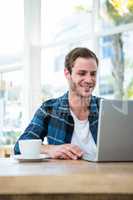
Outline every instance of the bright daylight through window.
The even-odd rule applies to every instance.
[[[41,79],[42,91],[43,100],[52,97],[56,97],[62,94],[67,88],[66,80],[65,80],[63,72],[64,68],[64,58],[67,52],[71,49],[78,46],[82,46],[87,47],[93,49],[92,38],[89,36],[92,35],[92,22],[91,24],[92,16],[92,5],[93,1],[83,0],[69,0],[65,1],[59,0],[55,1],[49,0],[42,1],[42,14],[41,18],[42,30],[42,61],[41,69],[42,71],[41,75],[42,75]]]
[[[22,69],[23,61],[23,30],[23,1],[21,0],[5,0],[0,2],[0,25],[1,29],[0,40],[0,146],[14,144],[18,135],[20,134],[22,123],[22,95],[23,73]]]
[[[133,60],[132,56],[133,46],[133,0],[101,0],[100,9],[99,16],[100,14],[99,21],[99,26],[100,38],[99,42],[100,52],[100,56],[101,64],[99,78],[100,76],[100,94],[107,98],[126,99],[133,99]]]

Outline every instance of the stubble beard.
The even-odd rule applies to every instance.
[[[87,96],[83,95],[82,92],[77,88],[82,86],[79,85],[78,87],[77,84],[71,79],[70,83],[69,87],[70,85],[70,91],[76,96],[82,99],[88,99],[92,94],[92,92],[94,88],[93,87],[91,93]],[[90,90],[90,89],[89,88],[89,90]]]
[[[91,100],[91,95],[86,96],[82,95],[82,94],[78,89],[78,87],[76,83],[71,79],[70,86],[70,91],[73,95],[79,99],[79,104],[83,106],[83,107],[86,106],[84,107],[89,106],[90,98]]]

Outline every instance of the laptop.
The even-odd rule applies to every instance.
[[[119,100],[108,100],[102,99],[100,103],[99,120],[98,128],[97,149],[96,157],[93,161],[99,162],[118,161],[133,161],[133,101],[128,100],[123,101]]]

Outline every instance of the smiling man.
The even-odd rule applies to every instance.
[[[45,101],[37,111],[34,116],[31,122],[19,139],[40,139],[43,141],[46,136],[49,144],[42,144],[41,153],[47,153],[51,158],[68,159],[76,159],[88,157],[88,156],[93,159],[95,157],[96,153],[97,133],[98,123],[99,103],[100,99],[92,95],[94,89],[96,84],[96,79],[98,64],[98,59],[93,52],[86,48],[76,48],[69,52],[66,56],[65,61],[65,65],[64,74],[68,82],[69,87],[69,91],[62,96],[56,99],[52,99]],[[17,141],[14,148],[15,154],[20,154],[19,146]]]

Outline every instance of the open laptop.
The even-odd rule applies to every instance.
[[[102,99],[100,103],[99,120],[98,129],[97,148],[97,152],[95,160],[91,160],[94,161],[99,162],[112,161],[133,161],[133,101],[127,100],[129,101],[111,100],[104,100]]]

